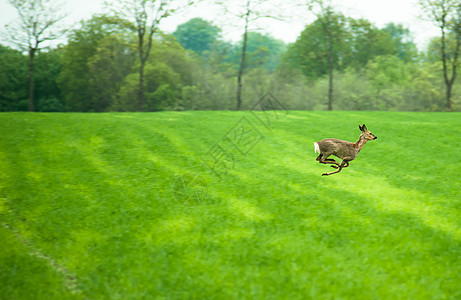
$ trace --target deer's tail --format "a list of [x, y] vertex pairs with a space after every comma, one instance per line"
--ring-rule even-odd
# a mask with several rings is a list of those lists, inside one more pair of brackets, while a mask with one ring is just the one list
[[320, 151], [319, 146], [317, 142], [314, 142], [314, 149], [315, 153], [320, 153]]

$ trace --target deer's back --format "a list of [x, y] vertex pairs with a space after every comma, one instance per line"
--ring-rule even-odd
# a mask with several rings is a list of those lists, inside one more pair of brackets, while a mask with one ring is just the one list
[[357, 154], [357, 150], [353, 143], [347, 141], [331, 138], [328, 139], [325, 139], [318, 142], [320, 153], [326, 155], [326, 156], [330, 155], [334, 155], [340, 158], [348, 157], [354, 159]]

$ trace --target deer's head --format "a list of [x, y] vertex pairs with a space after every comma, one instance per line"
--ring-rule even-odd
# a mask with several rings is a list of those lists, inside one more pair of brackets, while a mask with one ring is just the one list
[[377, 136], [376, 136], [370, 132], [367, 128], [365, 124], [364, 123], [361, 127], [359, 124], [359, 128], [362, 132], [362, 136], [367, 140], [373, 140], [377, 139]]

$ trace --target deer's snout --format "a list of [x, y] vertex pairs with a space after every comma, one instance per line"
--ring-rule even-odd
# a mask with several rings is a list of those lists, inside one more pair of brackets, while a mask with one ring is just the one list
[[376, 140], [377, 138], [377, 136], [374, 136], [373, 140]]

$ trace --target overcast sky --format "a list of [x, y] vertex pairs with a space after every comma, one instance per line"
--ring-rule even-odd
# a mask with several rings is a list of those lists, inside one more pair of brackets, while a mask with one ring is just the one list
[[[430, 38], [439, 35], [438, 29], [429, 22], [420, 21], [420, 11], [417, 4], [418, 0], [332, 0], [335, 10], [353, 18], [364, 18], [381, 27], [390, 22], [399, 23], [410, 29], [419, 48], [423, 50]], [[178, 25], [194, 17], [199, 17], [211, 21], [216, 25], [223, 29], [223, 39], [235, 41], [243, 34], [240, 26], [229, 26], [217, 16], [217, 9], [205, 4], [201, 4], [194, 8], [185, 10], [187, 12], [170, 17], [161, 24], [161, 29], [169, 33], [173, 32]], [[303, 8], [295, 11], [283, 11], [284, 15], [291, 17], [285, 22], [270, 20], [265, 21], [261, 31], [269, 34], [288, 43], [295, 41], [297, 37], [307, 24], [314, 20]], [[76, 1], [64, 0], [67, 4], [67, 8], [69, 12], [69, 21], [77, 22], [83, 19], [88, 19], [95, 13], [103, 13], [103, 0], [80, 0]], [[0, 30], [3, 30], [5, 24], [10, 22], [17, 17], [15, 9], [8, 4], [8, 0], [0, 0]]]

